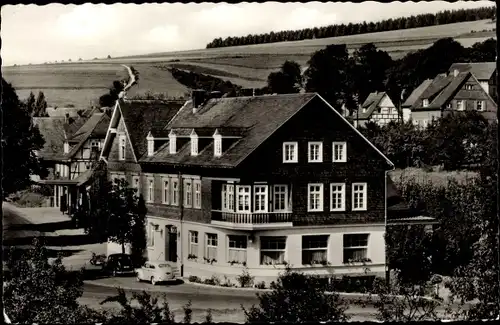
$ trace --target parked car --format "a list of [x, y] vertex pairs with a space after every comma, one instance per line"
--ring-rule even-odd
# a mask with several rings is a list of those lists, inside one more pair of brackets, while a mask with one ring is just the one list
[[155, 285], [160, 282], [174, 281], [176, 280], [175, 275], [171, 266], [164, 262], [147, 262], [140, 268], [136, 269], [137, 277], [137, 281], [147, 281], [151, 282], [151, 284]]
[[103, 265], [103, 271], [113, 276], [120, 275], [134, 275], [134, 270], [131, 255], [127, 254], [110, 254], [106, 260]]

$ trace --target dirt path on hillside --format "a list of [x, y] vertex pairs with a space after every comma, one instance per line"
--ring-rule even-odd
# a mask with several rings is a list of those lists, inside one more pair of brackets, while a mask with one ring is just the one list
[[122, 64], [123, 67], [127, 69], [129, 76], [129, 80], [127, 84], [128, 85], [125, 85], [123, 90], [119, 95], [120, 98], [124, 98], [123, 97], [126, 93], [136, 82], [136, 78], [131, 69], [129, 66]]

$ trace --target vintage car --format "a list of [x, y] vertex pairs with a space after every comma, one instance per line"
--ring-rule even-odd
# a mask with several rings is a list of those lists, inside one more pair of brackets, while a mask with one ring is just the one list
[[171, 266], [164, 262], [151, 262], [147, 261], [141, 268], [136, 269], [137, 281], [147, 281], [151, 282], [151, 284], [155, 285], [160, 282], [175, 281], [176, 279], [174, 272]]
[[113, 276], [122, 275], [134, 275], [134, 270], [131, 255], [127, 254], [110, 254], [106, 260], [103, 265], [103, 271]]

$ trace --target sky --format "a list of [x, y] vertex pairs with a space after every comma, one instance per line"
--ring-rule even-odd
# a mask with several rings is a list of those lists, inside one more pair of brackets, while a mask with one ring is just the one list
[[274, 2], [229, 4], [225, 3], [179, 4], [124, 4], [120, 3], [111, 5], [99, 4], [68, 5], [52, 4], [42, 6], [32, 5], [10, 5], [2, 6], [1, 32], [2, 40], [1, 54], [4, 65], [51, 62], [55, 61], [100, 58], [110, 55], [114, 57], [121, 56], [198, 49], [205, 48], [206, 44], [217, 37], [240, 36], [284, 30], [291, 30], [324, 26], [351, 22], [374, 21], [416, 14], [437, 12], [442, 10], [481, 7], [494, 5], [493, 1], [462, 1], [451, 3], [442, 1], [422, 2], [404, 2], [380, 3], [371, 1], [362, 3], [282, 3]]

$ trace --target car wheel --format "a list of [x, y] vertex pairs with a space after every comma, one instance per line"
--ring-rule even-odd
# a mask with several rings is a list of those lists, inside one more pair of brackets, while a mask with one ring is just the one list
[[117, 272], [115, 271], [117, 270], [113, 270], [112, 272], [112, 276], [115, 277], [116, 277]]
[[141, 277], [140, 279], [139, 275], [136, 276], [136, 281], [139, 282], [141, 282]]
[[152, 285], [156, 285], [156, 282], [154, 277], [151, 277], [151, 283]]

